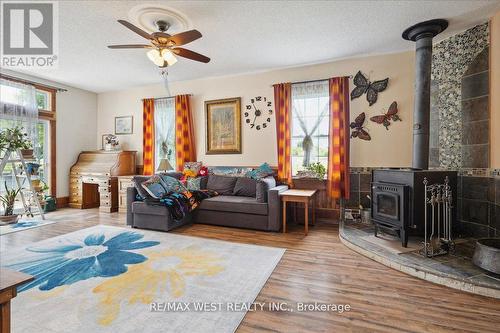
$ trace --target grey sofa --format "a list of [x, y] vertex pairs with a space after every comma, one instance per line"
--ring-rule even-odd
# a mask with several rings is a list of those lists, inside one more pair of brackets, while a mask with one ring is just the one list
[[[181, 225], [189, 223], [198, 223], [270, 231], [279, 231], [281, 226], [281, 214], [279, 193], [289, 189], [286, 185], [276, 186], [275, 178], [269, 177], [260, 185], [264, 187], [265, 194], [264, 199], [260, 198], [229, 195], [221, 195], [203, 200], [195, 210], [185, 216], [183, 220], [177, 221], [172, 218], [166, 207], [150, 205], [142, 201], [137, 200], [137, 191], [135, 187], [127, 188], [127, 225], [138, 228], [168, 231]], [[140, 182], [148, 178], [144, 176], [136, 176], [136, 181]], [[201, 189], [206, 188], [207, 180], [202, 182]], [[169, 175], [178, 178], [179, 174], [173, 173]]]

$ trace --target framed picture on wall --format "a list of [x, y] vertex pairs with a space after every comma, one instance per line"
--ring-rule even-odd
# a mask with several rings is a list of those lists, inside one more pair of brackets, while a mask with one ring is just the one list
[[205, 101], [206, 125], [206, 154], [241, 154], [241, 97], [216, 100]]
[[115, 117], [115, 135], [133, 134], [133, 116], [121, 116], [119, 117]]

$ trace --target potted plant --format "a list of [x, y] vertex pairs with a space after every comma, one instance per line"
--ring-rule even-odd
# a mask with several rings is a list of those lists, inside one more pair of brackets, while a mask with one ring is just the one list
[[30, 158], [33, 156], [33, 152], [31, 140], [28, 138], [28, 134], [24, 131], [23, 132], [23, 127], [16, 126], [18, 127], [3, 129], [5, 130], [0, 131], [0, 152], [5, 153], [8, 151], [16, 151], [19, 149], [21, 150], [21, 154], [26, 158]]
[[315, 162], [317, 163], [312, 163], [307, 166], [307, 170], [311, 172], [311, 173], [315, 175], [315, 177], [321, 180], [325, 178], [326, 173], [326, 169], [324, 165], [319, 162]]
[[0, 224], [7, 224], [16, 223], [20, 215], [13, 213], [14, 208], [15, 200], [21, 189], [9, 189], [7, 186], [7, 182], [4, 183], [5, 189], [5, 194], [0, 197], [0, 201], [3, 207], [4, 211], [4, 215], [0, 217]]

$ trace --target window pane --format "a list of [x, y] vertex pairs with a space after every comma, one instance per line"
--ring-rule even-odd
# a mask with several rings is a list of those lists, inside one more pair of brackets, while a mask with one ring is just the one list
[[50, 99], [50, 93], [46, 91], [38, 90], [36, 92], [36, 98], [38, 109], [49, 111], [53, 111], [51, 110]]
[[155, 100], [155, 111], [154, 115], [155, 131], [155, 170], [168, 170], [176, 168], [175, 134], [175, 102], [174, 98], [170, 98], [166, 99], [161, 99]]
[[40, 120], [37, 126], [37, 130], [38, 138], [37, 146], [34, 150], [34, 154], [38, 164], [40, 164], [39, 173], [40, 179], [48, 186], [50, 186], [49, 152], [50, 148], [49, 143], [49, 121], [44, 120]]
[[329, 85], [327, 80], [323, 81], [292, 85], [292, 138], [291, 142], [292, 146], [292, 175], [297, 175], [297, 171], [306, 170], [310, 164], [319, 162], [327, 168], [328, 155], [329, 133]]

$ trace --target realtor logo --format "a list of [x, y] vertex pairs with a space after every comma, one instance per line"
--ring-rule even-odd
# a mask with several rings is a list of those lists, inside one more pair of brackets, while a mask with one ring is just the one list
[[1, 65], [7, 67], [45, 67], [54, 68], [57, 60], [57, 2], [38, 2], [2, 1], [1, 11], [2, 25], [2, 40]]

